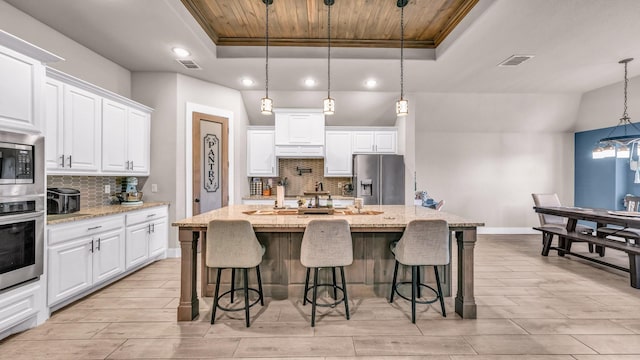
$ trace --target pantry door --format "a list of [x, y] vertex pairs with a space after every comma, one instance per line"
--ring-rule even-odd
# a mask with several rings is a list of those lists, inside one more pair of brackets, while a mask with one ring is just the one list
[[201, 213], [227, 206], [228, 200], [228, 118], [194, 112], [192, 120], [192, 153], [193, 185], [192, 214], [197, 215]]

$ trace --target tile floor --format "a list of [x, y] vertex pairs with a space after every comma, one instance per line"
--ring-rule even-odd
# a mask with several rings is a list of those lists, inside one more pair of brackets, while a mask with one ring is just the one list
[[[448, 317], [442, 318], [438, 305], [418, 307], [418, 324], [411, 324], [408, 304], [400, 299], [390, 305], [385, 298], [351, 299], [351, 320], [345, 320], [342, 306], [332, 309], [322, 309], [315, 328], [309, 326], [310, 306], [302, 307], [300, 299], [278, 300], [267, 299], [266, 307], [252, 308], [252, 327], [244, 328], [243, 313], [220, 313], [214, 326], [209, 325], [211, 298], [201, 300], [201, 315], [195, 322], [181, 323], [175, 322], [179, 283], [179, 259], [170, 259], [157, 262], [100, 291], [57, 312], [42, 326], [10, 337], [0, 342], [0, 359], [103, 359], [306, 358], [312, 360], [336, 360], [356, 357], [380, 359], [475, 360], [486, 359], [585, 360], [640, 359], [640, 290], [629, 288], [628, 274], [575, 259], [540, 256], [540, 235], [481, 235], [476, 248], [476, 298], [478, 306], [478, 320], [462, 320], [454, 314], [452, 297], [446, 299]], [[626, 265], [626, 255], [608, 249], [607, 260]], [[575, 251], [586, 252], [586, 244], [575, 244]]]

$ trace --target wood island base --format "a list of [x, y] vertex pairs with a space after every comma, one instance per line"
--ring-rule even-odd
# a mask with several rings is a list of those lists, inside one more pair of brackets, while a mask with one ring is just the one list
[[[476, 318], [473, 268], [477, 226], [483, 224], [457, 221], [459, 217], [441, 212], [436, 212], [429, 209], [416, 209], [413, 213], [406, 209], [398, 224], [392, 224], [384, 226], [358, 226], [356, 217], [351, 226], [354, 250], [354, 260], [352, 265], [345, 267], [345, 274], [351, 299], [370, 297], [389, 297], [395, 259], [389, 249], [389, 243], [400, 238], [408, 221], [406, 212], [418, 218], [443, 218], [448, 221], [452, 236], [450, 240], [450, 249], [457, 249], [457, 259], [453, 264], [457, 264], [457, 291], [455, 301], [455, 312], [464, 318]], [[300, 262], [300, 247], [305, 224], [262, 225], [267, 216], [250, 218], [259, 241], [266, 246], [266, 252], [260, 265], [262, 281], [265, 296], [277, 299], [302, 298], [306, 269]], [[227, 211], [221, 209], [210, 212], [208, 217], [201, 215], [173, 224], [179, 227], [179, 238], [181, 249], [181, 289], [177, 315], [178, 321], [190, 321], [198, 316], [199, 309], [198, 292], [204, 296], [209, 297], [213, 295], [215, 284], [215, 269], [205, 268], [205, 251], [198, 253], [198, 249], [206, 249], [206, 226], [210, 218], [231, 218]], [[446, 265], [440, 270], [444, 296], [451, 296], [452, 280], [451, 265]], [[423, 278], [428, 283], [433, 283], [434, 278], [432, 267], [424, 267]], [[410, 279], [410, 272], [402, 266], [399, 275]], [[390, 209], [403, 211], [405, 207], [379, 206], [384, 210]], [[330, 282], [330, 272], [320, 273], [325, 278], [320, 282]], [[229, 285], [231, 275], [225, 274], [221, 281]], [[238, 214], [244, 206], [234, 206], [233, 214]], [[251, 274], [248, 281], [256, 283], [255, 274]], [[198, 273], [202, 281], [197, 283]], [[455, 245], [451, 247], [453, 238], [455, 238]]]

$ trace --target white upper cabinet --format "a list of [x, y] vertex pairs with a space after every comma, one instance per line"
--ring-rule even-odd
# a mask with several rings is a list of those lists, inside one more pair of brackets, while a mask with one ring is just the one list
[[121, 103], [104, 99], [102, 109], [102, 171], [126, 174], [132, 173], [141, 174], [149, 174], [149, 150], [150, 118], [148, 113], [139, 111]]
[[62, 159], [64, 151], [63, 145], [64, 131], [63, 127], [64, 123], [63, 118], [63, 83], [52, 79], [47, 79], [45, 87], [45, 133], [46, 137], [45, 146], [46, 169], [53, 169], [62, 168]]
[[349, 131], [326, 131], [325, 167], [324, 174], [325, 177], [330, 177], [334, 176], [347, 177], [352, 176], [352, 133]]
[[148, 175], [150, 167], [150, 108], [77, 79], [53, 69], [48, 68], [45, 90], [45, 124], [46, 146], [45, 155], [48, 174], [99, 175], [105, 174], [114, 175]]
[[46, 124], [45, 135], [47, 140], [46, 153], [45, 157], [49, 173], [97, 173], [100, 168], [100, 149], [101, 97], [79, 88], [48, 79], [46, 85], [45, 114]]
[[67, 158], [66, 164], [69, 169], [83, 171], [98, 171], [100, 168], [100, 149], [101, 139], [100, 135], [101, 127], [101, 98], [97, 95], [73, 86], [65, 85], [63, 119], [64, 117], [64, 153]]
[[275, 151], [275, 135], [274, 130], [255, 129], [255, 130], [247, 130], [247, 176], [277, 176], [277, 171]]
[[275, 119], [275, 145], [324, 145], [325, 121], [323, 112], [312, 112], [312, 110], [297, 109], [292, 110], [283, 109], [276, 110]]
[[397, 129], [391, 130], [378, 130], [354, 131], [352, 139], [353, 143], [352, 149], [354, 154], [359, 153], [386, 153], [395, 154], [397, 151]]
[[58, 62], [61, 58], [28, 43], [0, 29], [0, 128], [8, 130], [16, 130], [37, 133], [42, 132], [43, 122], [43, 112], [45, 73], [45, 62]]

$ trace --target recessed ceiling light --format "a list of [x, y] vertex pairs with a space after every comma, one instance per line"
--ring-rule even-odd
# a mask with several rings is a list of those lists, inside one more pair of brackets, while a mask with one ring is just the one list
[[174, 54], [180, 57], [186, 57], [190, 55], [190, 52], [185, 49], [178, 47], [173, 47], [172, 50]]
[[372, 88], [376, 86], [377, 85], [377, 81], [373, 79], [370, 79], [365, 81], [365, 86], [368, 88]]
[[315, 86], [316, 85], [316, 81], [315, 80], [311, 78], [307, 78], [306, 80], [305, 78], [304, 84], [309, 87]]
[[251, 79], [247, 78], [243, 78], [241, 81], [244, 86], [252, 86], [256, 83]]

